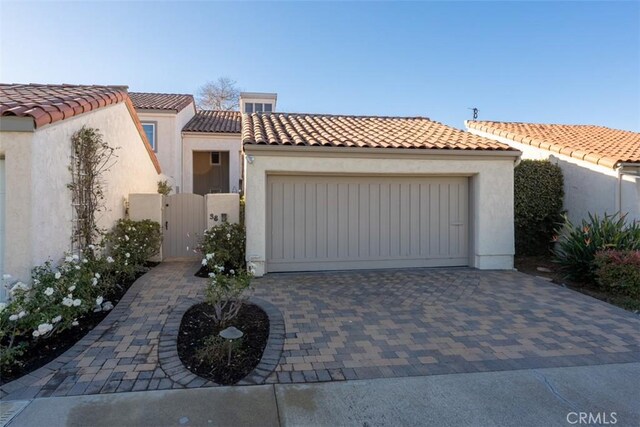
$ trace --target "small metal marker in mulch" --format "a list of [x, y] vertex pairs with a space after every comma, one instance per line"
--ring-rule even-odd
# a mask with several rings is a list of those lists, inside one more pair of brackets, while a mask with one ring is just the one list
[[224, 339], [229, 341], [228, 360], [227, 366], [231, 365], [230, 364], [232, 351], [232, 344], [234, 340], [241, 338], [244, 334], [242, 331], [233, 326], [229, 327], [224, 329], [225, 330], [220, 331], [219, 336]]

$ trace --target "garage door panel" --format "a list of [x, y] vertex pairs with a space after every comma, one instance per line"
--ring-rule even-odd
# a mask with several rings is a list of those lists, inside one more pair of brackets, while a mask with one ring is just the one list
[[267, 255], [268, 271], [287, 271], [418, 266], [467, 265], [467, 178], [389, 177], [286, 176], [268, 177], [268, 230]]

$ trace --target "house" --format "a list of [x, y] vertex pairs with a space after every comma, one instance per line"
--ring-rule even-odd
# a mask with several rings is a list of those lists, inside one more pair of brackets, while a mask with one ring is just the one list
[[[237, 111], [196, 110], [193, 95], [131, 92], [130, 96], [153, 148], [157, 155], [165, 173], [176, 193], [193, 193], [203, 195], [213, 193], [240, 193], [243, 189], [243, 171], [244, 163], [241, 138], [241, 113]], [[240, 106], [242, 112], [272, 112], [276, 110], [277, 93], [242, 92], [240, 96]]]
[[31, 268], [50, 259], [55, 261], [72, 248], [72, 239], [74, 214], [71, 192], [66, 188], [72, 178], [69, 169], [72, 157], [71, 136], [84, 126], [98, 129], [103, 136], [103, 140], [113, 147], [118, 147], [116, 163], [104, 174], [104, 210], [98, 218], [98, 226], [109, 229], [116, 220], [125, 216], [125, 201], [130, 193], [156, 193], [161, 172], [160, 165], [137, 116], [125, 86], [48, 85], [28, 84], [0, 84], [0, 217], [0, 272], [9, 273], [17, 279], [28, 280]]
[[455, 129], [423, 117], [372, 117], [271, 113], [242, 114], [242, 139], [246, 161], [246, 203], [247, 259], [255, 264], [257, 276], [270, 272], [415, 267], [467, 266], [483, 269], [513, 269], [514, 242], [513, 203], [513, 168], [521, 152], [503, 143]]
[[588, 213], [607, 214], [619, 213], [627, 215], [627, 220], [640, 221], [640, 133], [608, 128], [604, 126], [544, 124], [484, 121], [466, 121], [466, 127], [471, 133], [506, 144], [522, 152], [524, 159], [548, 160], [560, 166], [564, 176], [564, 206], [571, 221], [575, 224], [588, 217]]

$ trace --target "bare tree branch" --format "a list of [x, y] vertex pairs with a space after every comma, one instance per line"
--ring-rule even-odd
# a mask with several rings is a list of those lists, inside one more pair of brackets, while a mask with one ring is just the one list
[[235, 81], [227, 77], [220, 77], [215, 81], [208, 82], [199, 88], [196, 101], [199, 108], [203, 109], [229, 111], [239, 110], [239, 101], [240, 91], [237, 87]]

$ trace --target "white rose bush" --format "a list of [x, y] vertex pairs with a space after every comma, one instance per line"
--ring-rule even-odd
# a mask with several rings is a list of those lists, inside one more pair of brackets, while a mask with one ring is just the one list
[[246, 237], [244, 227], [240, 224], [223, 223], [205, 231], [200, 247], [203, 258], [201, 262], [203, 270], [207, 272], [208, 277], [206, 288], [206, 302], [214, 308], [213, 321], [223, 327], [228, 322], [237, 316], [240, 309], [247, 298], [251, 280], [253, 276], [253, 269], [251, 265], [247, 265], [245, 259], [245, 245]]
[[[91, 245], [79, 254], [68, 254], [56, 265], [50, 261], [36, 267], [32, 271], [30, 284], [14, 280], [8, 275], [3, 276], [3, 283], [8, 293], [8, 302], [2, 304], [0, 312], [0, 372], [4, 375], [20, 365], [20, 357], [30, 345], [34, 344], [39, 340], [47, 339], [61, 332], [80, 325], [88, 314], [94, 312], [109, 311], [114, 307], [110, 299], [124, 289], [121, 285], [135, 278], [137, 273], [143, 271], [146, 259], [159, 251], [160, 240], [144, 232], [132, 233], [123, 247], [110, 247], [107, 242], [115, 241], [111, 232], [105, 236], [105, 244], [98, 247]], [[152, 245], [145, 253], [149, 257], [145, 258], [134, 248], [144, 248]], [[128, 221], [127, 227], [137, 228], [138, 222]], [[159, 232], [159, 224], [155, 223]], [[129, 258], [124, 255], [130, 253]]]

